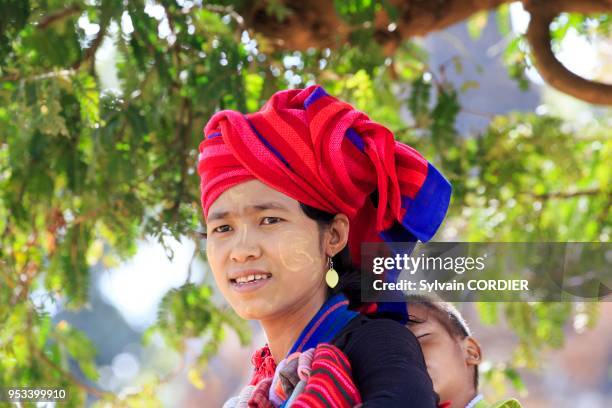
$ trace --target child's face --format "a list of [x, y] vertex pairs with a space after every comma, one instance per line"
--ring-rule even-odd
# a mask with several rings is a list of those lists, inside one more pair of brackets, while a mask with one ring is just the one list
[[408, 327], [418, 339], [424, 355], [428, 372], [433, 382], [434, 389], [439, 396], [441, 401], [455, 400], [461, 395], [465, 395], [466, 387], [473, 390], [473, 371], [466, 361], [466, 352], [463, 340], [450, 334], [446, 328], [440, 323], [434, 312], [426, 307], [412, 304], [408, 307], [410, 318], [423, 323], [409, 323]]

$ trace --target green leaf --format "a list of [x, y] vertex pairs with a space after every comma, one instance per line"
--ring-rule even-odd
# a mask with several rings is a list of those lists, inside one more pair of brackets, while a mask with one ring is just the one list
[[475, 304], [478, 311], [481, 320], [484, 324], [493, 325], [497, 324], [499, 320], [498, 313], [498, 304], [493, 302], [479, 302]]
[[373, 0], [334, 0], [334, 6], [339, 15], [344, 19], [352, 24], [361, 24], [373, 20], [377, 6], [377, 1]]
[[476, 13], [469, 18], [466, 23], [467, 29], [469, 34], [472, 39], [476, 40], [481, 36], [482, 32], [486, 26], [488, 21], [488, 10], [484, 10]]
[[524, 393], [526, 390], [525, 384], [522, 380], [520, 375], [515, 369], [511, 368], [506, 368], [504, 371], [505, 376], [509, 379], [514, 389], [520, 393]]
[[263, 77], [257, 74], [247, 74], [245, 79], [246, 97], [247, 98], [246, 102], [247, 110], [250, 112], [256, 111], [259, 108], [261, 95], [263, 88], [264, 81]]
[[80, 105], [81, 116], [86, 124], [92, 127], [99, 124], [100, 120], [99, 101], [99, 92], [97, 84], [94, 78], [90, 75], [83, 73], [81, 73], [73, 79], [73, 84], [75, 91], [75, 95]]
[[95, 362], [95, 357], [97, 353], [96, 349], [91, 340], [82, 332], [70, 326], [65, 321], [63, 325], [58, 325], [58, 338], [60, 347], [64, 347], [68, 354], [75, 360], [85, 377], [92, 381], [96, 381], [99, 376]]
[[386, 12], [391, 22], [395, 22], [398, 20], [399, 16], [399, 12], [398, 8], [393, 5], [390, 1], [391, 0], [381, 0], [380, 2], [383, 8]]
[[412, 82], [412, 90], [408, 102], [408, 106], [413, 117], [418, 126], [422, 126], [429, 122], [430, 118], [430, 108], [429, 108], [431, 93], [431, 83], [425, 80], [423, 75]]
[[460, 92], [466, 92], [466, 91], [471, 89], [475, 89], [479, 88], [480, 84], [476, 81], [470, 80], [469, 81], [465, 81], [461, 86], [460, 88]]
[[496, 21], [498, 29], [501, 35], [505, 36], [509, 34], [511, 30], [510, 21], [510, 9], [508, 4], [503, 4], [498, 7], [496, 14]]

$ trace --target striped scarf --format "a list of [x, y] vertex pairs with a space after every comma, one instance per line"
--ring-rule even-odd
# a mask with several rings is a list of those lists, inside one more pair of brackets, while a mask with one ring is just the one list
[[[348, 309], [349, 302], [343, 294], [339, 293], [329, 298], [306, 326], [288, 353], [288, 356], [294, 353], [301, 352], [314, 348], [321, 343], [330, 343], [336, 336], [358, 313]], [[258, 383], [263, 379], [272, 377], [276, 369], [276, 364], [267, 345], [254, 353], [251, 360], [254, 367], [254, 372], [251, 380], [249, 384], [254, 385]]]
[[[350, 221], [348, 244], [352, 262], [357, 268], [361, 267], [361, 242], [402, 242], [427, 241], [431, 239], [445, 217], [451, 194], [451, 185], [436, 169], [413, 148], [395, 140], [392, 132], [350, 105], [327, 94], [322, 87], [314, 85], [307, 88], [281, 91], [273, 95], [260, 111], [246, 115], [236, 111], [226, 110], [216, 113], [204, 127], [205, 138], [200, 144], [198, 170], [201, 180], [201, 201], [205, 218], [212, 203], [226, 190], [245, 181], [256, 179], [302, 203], [333, 214], [345, 213]], [[386, 281], [396, 281], [397, 272], [385, 277]]]
[[255, 352], [252, 359], [254, 370], [250, 383], [239, 395], [229, 400], [223, 407], [228, 408], [329, 407], [352, 407], [362, 402], [359, 393], [352, 379], [350, 362], [341, 350], [331, 344], [333, 340], [358, 313], [348, 309], [348, 300], [341, 293], [328, 299], [303, 330], [285, 359], [276, 364], [267, 345]]
[[437, 170], [414, 149], [395, 140], [391, 131], [348, 104], [328, 95], [320, 86], [311, 86], [305, 89], [286, 90], [275, 93], [260, 111], [248, 115], [228, 110], [217, 112], [205, 126], [205, 140], [201, 143], [198, 169], [201, 179], [201, 197], [204, 215], [208, 214], [209, 207], [225, 190], [242, 182], [257, 179], [302, 203], [332, 213], [345, 213], [351, 221], [349, 244], [353, 262], [359, 267], [360, 242], [370, 242], [428, 240], [432, 237], [444, 218], [449, 204], [451, 189], [450, 185]]

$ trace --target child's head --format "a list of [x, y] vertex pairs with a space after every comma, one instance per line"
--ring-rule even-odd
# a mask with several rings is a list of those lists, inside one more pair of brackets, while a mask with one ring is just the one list
[[435, 390], [443, 401], [449, 400], [456, 401], [468, 401], [477, 393], [478, 385], [478, 365], [481, 360], [481, 352], [479, 343], [471, 336], [468, 326], [456, 308], [447, 302], [440, 302], [424, 296], [411, 296], [408, 301], [408, 309], [409, 317], [408, 328], [415, 334], [422, 348], [429, 374], [432, 379]]

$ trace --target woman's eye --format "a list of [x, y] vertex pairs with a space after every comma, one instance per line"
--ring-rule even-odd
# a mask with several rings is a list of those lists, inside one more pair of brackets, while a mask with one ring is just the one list
[[280, 222], [281, 219], [278, 217], [264, 217], [262, 221], [263, 224], [267, 225], [274, 224]]
[[223, 225], [218, 227], [217, 227], [212, 230], [214, 232], [219, 233], [228, 232], [230, 227], [228, 226], [230, 225]]

